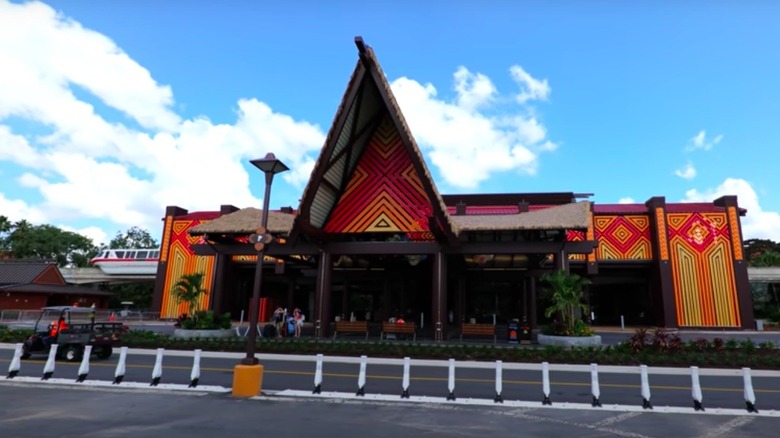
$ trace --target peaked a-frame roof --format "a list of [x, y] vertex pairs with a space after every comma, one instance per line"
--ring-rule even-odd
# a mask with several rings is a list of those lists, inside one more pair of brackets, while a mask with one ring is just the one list
[[[303, 195], [290, 236], [294, 242], [301, 234], [323, 239], [328, 233], [382, 232], [415, 232], [452, 243], [458, 240], [445, 204], [433, 181], [422, 156], [372, 49], [365, 45], [361, 37], [355, 37], [359, 58], [322, 149]], [[383, 175], [381, 184], [371, 173], [372, 169]]]

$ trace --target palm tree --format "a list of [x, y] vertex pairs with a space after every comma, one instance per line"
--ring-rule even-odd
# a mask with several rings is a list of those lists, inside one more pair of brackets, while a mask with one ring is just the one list
[[203, 287], [203, 283], [205, 275], [202, 273], [193, 273], [189, 274], [183, 274], [173, 287], [171, 292], [174, 299], [175, 299], [180, 303], [188, 303], [188, 311], [192, 318], [195, 318], [197, 303], [201, 295], [207, 295], [208, 291]]
[[551, 294], [553, 304], [545, 310], [545, 316], [548, 318], [557, 313], [557, 317], [566, 335], [570, 335], [574, 333], [575, 323], [581, 319], [581, 315], [580, 311], [586, 311], [587, 307], [582, 302], [584, 285], [590, 284], [590, 280], [568, 272], [558, 270], [551, 274], [546, 274], [541, 277], [542, 282], [546, 283]]

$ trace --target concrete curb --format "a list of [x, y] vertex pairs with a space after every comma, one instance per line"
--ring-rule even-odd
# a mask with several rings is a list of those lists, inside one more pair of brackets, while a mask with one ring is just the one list
[[64, 386], [78, 388], [98, 388], [129, 389], [153, 391], [185, 392], [197, 394], [217, 393], [221, 394], [230, 393], [231, 389], [220, 386], [206, 385], [199, 386], [195, 388], [191, 388], [183, 384], [169, 384], [161, 383], [156, 386], [151, 386], [147, 383], [133, 382], [124, 382], [115, 385], [112, 381], [92, 380], [86, 380], [82, 383], [76, 383], [74, 379], [52, 378], [45, 380], [38, 378], [18, 376], [11, 379], [4, 379], [0, 380], [0, 384], [12, 384], [16, 383], [35, 384], [42, 386]]
[[[261, 361], [291, 361], [316, 363], [316, 355], [276, 354], [269, 354], [259, 353], [255, 356]], [[640, 374], [640, 366], [599, 365], [599, 374]], [[691, 372], [689, 367], [668, 367], [648, 366], [648, 373], [652, 375], [682, 375], [689, 376]], [[699, 376], [742, 377], [742, 369], [700, 368]], [[549, 367], [550, 371], [567, 372], [583, 372], [590, 373], [590, 364], [560, 364], [550, 363]], [[239, 360], [247, 356], [242, 352], [224, 352], [202, 351], [201, 358], [232, 359]], [[541, 371], [541, 363], [526, 363], [502, 362], [503, 370]], [[495, 361], [456, 361], [456, 366], [460, 368], [487, 369], [495, 369]], [[414, 366], [437, 367], [448, 368], [448, 360], [412, 359], [410, 363]], [[384, 365], [403, 366], [403, 358], [373, 358], [369, 357], [367, 361], [368, 365]], [[360, 357], [330, 356], [324, 355], [325, 363], [360, 364]], [[751, 370], [752, 377], [780, 377], [780, 370]], [[194, 351], [172, 350], [165, 350], [164, 355], [168, 357], [182, 357], [193, 358]], [[157, 349], [146, 349], [128, 348], [128, 354], [135, 355], [156, 356]], [[0, 343], [0, 350], [13, 350], [16, 344]]]

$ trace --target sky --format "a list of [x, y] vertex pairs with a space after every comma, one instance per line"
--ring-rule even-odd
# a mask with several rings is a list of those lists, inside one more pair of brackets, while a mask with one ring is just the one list
[[780, 184], [776, 173], [780, 132], [780, 2], [763, 1], [626, 2], [622, 1], [394, 1], [300, 0], [296, 2], [147, 0], [25, 2], [0, 0], [0, 215], [81, 232], [98, 244], [135, 225], [160, 237], [165, 206], [175, 205], [191, 211], [218, 210], [221, 204], [261, 207], [264, 178], [248, 161], [272, 152], [292, 169], [274, 179], [271, 207], [296, 207], [357, 60], [354, 37], [360, 34], [376, 53], [440, 193], [570, 192], [592, 193], [596, 203], [642, 203], [654, 196], [665, 196], [667, 202], [708, 202], [724, 195], [735, 195], [747, 214], [742, 221], [744, 237], [780, 240]]

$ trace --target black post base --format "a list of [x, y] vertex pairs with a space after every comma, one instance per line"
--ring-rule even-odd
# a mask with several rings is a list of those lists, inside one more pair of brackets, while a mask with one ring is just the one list
[[502, 403], [503, 405], [503, 399], [501, 395], [497, 393], [494, 399], [494, 403]]
[[705, 410], [701, 402], [697, 400], [693, 400], [695, 412], [696, 411], [705, 411]]
[[404, 389], [401, 396], [402, 399], [409, 399], [410, 397], [408, 389]]
[[321, 384], [317, 384], [319, 385], [316, 385], [312, 393], [313, 394], [321, 394]]
[[155, 377], [150, 384], [150, 386], [158, 386], [159, 383], [161, 379], [160, 377]]
[[199, 382], [199, 378], [195, 378], [194, 380], [193, 378], [188, 387], [191, 388], [196, 388]]
[[452, 401], [456, 400], [456, 398], [454, 392], [450, 392], [447, 396], [446, 400], [450, 401], [451, 399]]
[[594, 396], [592, 399], [592, 407], [602, 407], [602, 405], [599, 399], [600, 398], [598, 398]]
[[754, 404], [748, 401], [746, 401], [746, 407], [748, 412], [751, 413], [758, 413], [758, 411]]
[[356, 395], [357, 396], [365, 396], [365, 387], [360, 387], [357, 392]]
[[77, 376], [76, 383], [83, 383], [85, 380], [87, 376], [87, 374], [81, 374]]
[[653, 408], [649, 400], [643, 398], [642, 405], [643, 409], [648, 409], [652, 410]]
[[542, 402], [543, 405], [552, 405], [552, 403], [549, 397], [545, 395]]

